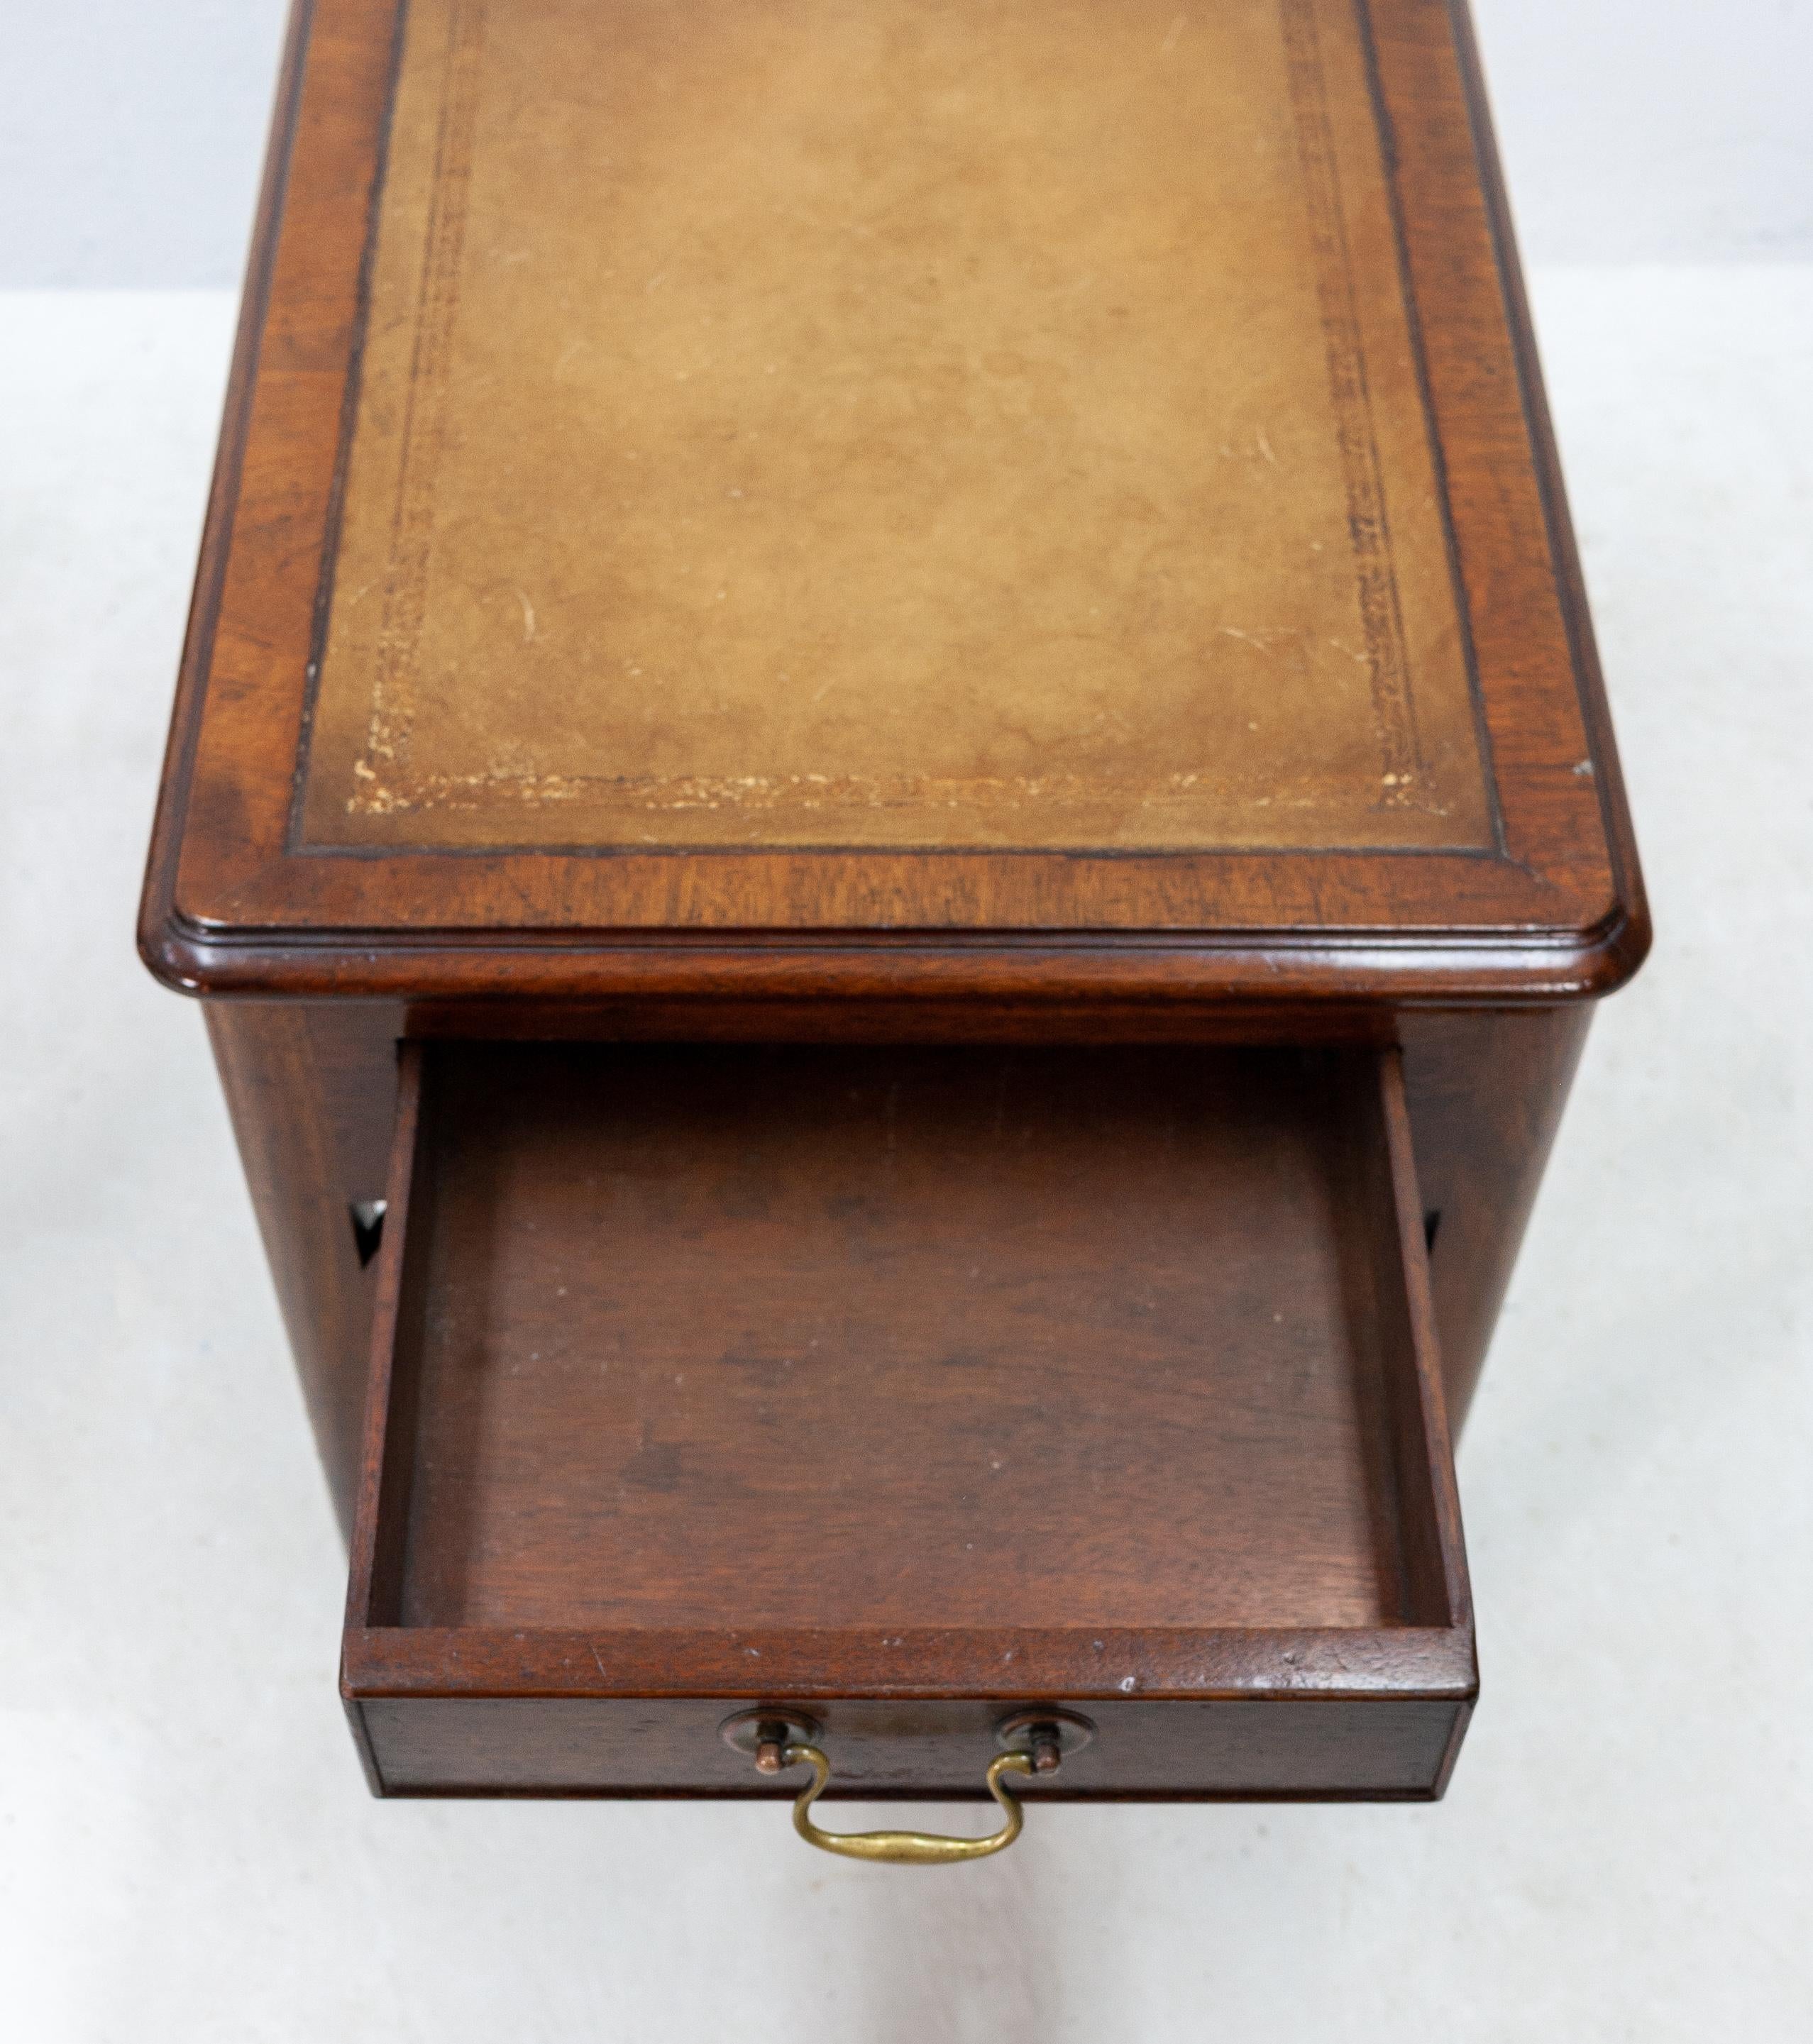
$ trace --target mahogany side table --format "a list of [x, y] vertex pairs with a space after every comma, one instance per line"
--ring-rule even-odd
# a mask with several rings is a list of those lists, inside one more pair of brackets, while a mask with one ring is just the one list
[[[374, 1790], [384, 1794], [793, 1797], [803, 1835], [870, 1858], [971, 1858], [1017, 1833], [1024, 1798], [1431, 1797], [1447, 1782], [1477, 1686], [1453, 1453], [1593, 1006], [1642, 962], [1649, 921], [1465, 17], [1437, 0], [302, 0], [294, 18], [144, 897], [140, 947], [155, 973], [202, 1001], [351, 1566], [341, 1689]], [[990, 1838], [828, 1833], [817, 1792], [999, 1801]]]

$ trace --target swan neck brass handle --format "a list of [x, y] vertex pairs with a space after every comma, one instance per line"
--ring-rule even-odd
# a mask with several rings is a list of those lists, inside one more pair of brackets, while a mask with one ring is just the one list
[[982, 1838], [952, 1837], [912, 1831], [830, 1832], [820, 1827], [813, 1819], [811, 1808], [828, 1784], [832, 1766], [824, 1751], [810, 1743], [790, 1743], [781, 1756], [786, 1767], [804, 1764], [812, 1769], [812, 1778], [795, 1800], [793, 1822], [800, 1837], [817, 1848], [841, 1856], [866, 1861], [908, 1865], [946, 1865], [985, 1858], [1004, 1850], [1019, 1837], [1024, 1821], [1023, 1808], [1004, 1779], [1009, 1773], [1027, 1775], [1035, 1772], [1035, 1759], [1027, 1752], [1008, 1751], [997, 1755], [987, 1770], [985, 1785], [1006, 1816], [1001, 1830]]
[[1023, 1806], [1008, 1784], [1008, 1776], [1048, 1776], [1056, 1772], [1066, 1756], [1089, 1744], [1096, 1729], [1089, 1719], [1062, 1706], [1041, 1704], [1021, 1707], [1001, 1719], [993, 1728], [1000, 1751], [987, 1769], [985, 1784], [1005, 1819], [999, 1830], [982, 1838], [953, 1837], [913, 1831], [832, 1832], [821, 1828], [813, 1818], [812, 1807], [829, 1785], [832, 1765], [819, 1742], [822, 1735], [817, 1721], [783, 1707], [756, 1705], [738, 1711], [719, 1726], [720, 1735], [733, 1750], [751, 1758], [759, 1773], [770, 1778], [801, 1765], [810, 1768], [812, 1778], [794, 1800], [793, 1822], [798, 1835], [812, 1846], [839, 1856], [874, 1862], [912, 1865], [944, 1865], [986, 1858], [1003, 1850], [1019, 1837], [1024, 1823]]

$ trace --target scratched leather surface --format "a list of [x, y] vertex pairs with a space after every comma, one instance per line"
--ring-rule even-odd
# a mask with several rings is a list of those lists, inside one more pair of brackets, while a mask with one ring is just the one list
[[1485, 847], [1491, 814], [1362, 43], [1344, 0], [411, 0], [305, 786], [304, 837], [352, 846]]

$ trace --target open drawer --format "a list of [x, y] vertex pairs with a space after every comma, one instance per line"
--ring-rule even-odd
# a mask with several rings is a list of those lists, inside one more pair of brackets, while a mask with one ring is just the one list
[[442, 1041], [405, 1044], [344, 1662], [343, 1692], [375, 1788], [384, 1794], [793, 1795], [803, 1775], [758, 1770], [762, 1736], [812, 1742], [829, 1760], [832, 1795], [978, 1796], [1001, 1744], [1045, 1740], [1027, 1797], [1433, 1796], [1445, 1786], [1477, 1689], [1471, 1613], [1397, 1055], [1359, 1049], [652, 1047]]

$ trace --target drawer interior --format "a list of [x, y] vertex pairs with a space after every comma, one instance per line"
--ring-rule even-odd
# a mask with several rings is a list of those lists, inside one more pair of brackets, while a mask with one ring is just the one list
[[463, 1044], [435, 1050], [426, 1105], [432, 1221], [413, 1224], [411, 1310], [398, 1331], [395, 1372], [413, 1381], [407, 1524], [397, 1622], [413, 1626], [1381, 1626], [1427, 1620], [1408, 1521], [1427, 1508], [1393, 1457], [1387, 1382], [1392, 1344], [1344, 1058], [1291, 1051], [732, 1048]]
[[[1207, 1681], [1189, 1641], [1272, 1639], [1247, 1687], [1290, 1689], [1308, 1663], [1285, 1640], [1319, 1642], [1337, 1685], [1360, 1642], [1452, 1636], [1465, 1603], [1436, 1371], [1415, 1312], [1423, 1246], [1390, 1065], [1372, 1050], [495, 1043], [451, 1040], [405, 1047], [404, 1128], [386, 1237], [374, 1420], [350, 1621], [360, 1640], [427, 1641], [457, 1690], [462, 1641], [513, 1641], [491, 1689], [713, 1688], [683, 1671], [714, 1640], [752, 1693], [789, 1678], [762, 1636], [859, 1646], [791, 1679], [861, 1696], [913, 1689], [1014, 1695], [1020, 1642], [1062, 1641], [1105, 1696], [1164, 1686], [1147, 1648]], [[532, 1672], [536, 1640], [564, 1642], [547, 1669]], [[643, 1639], [634, 1677], [620, 1673], [628, 1636]]]

